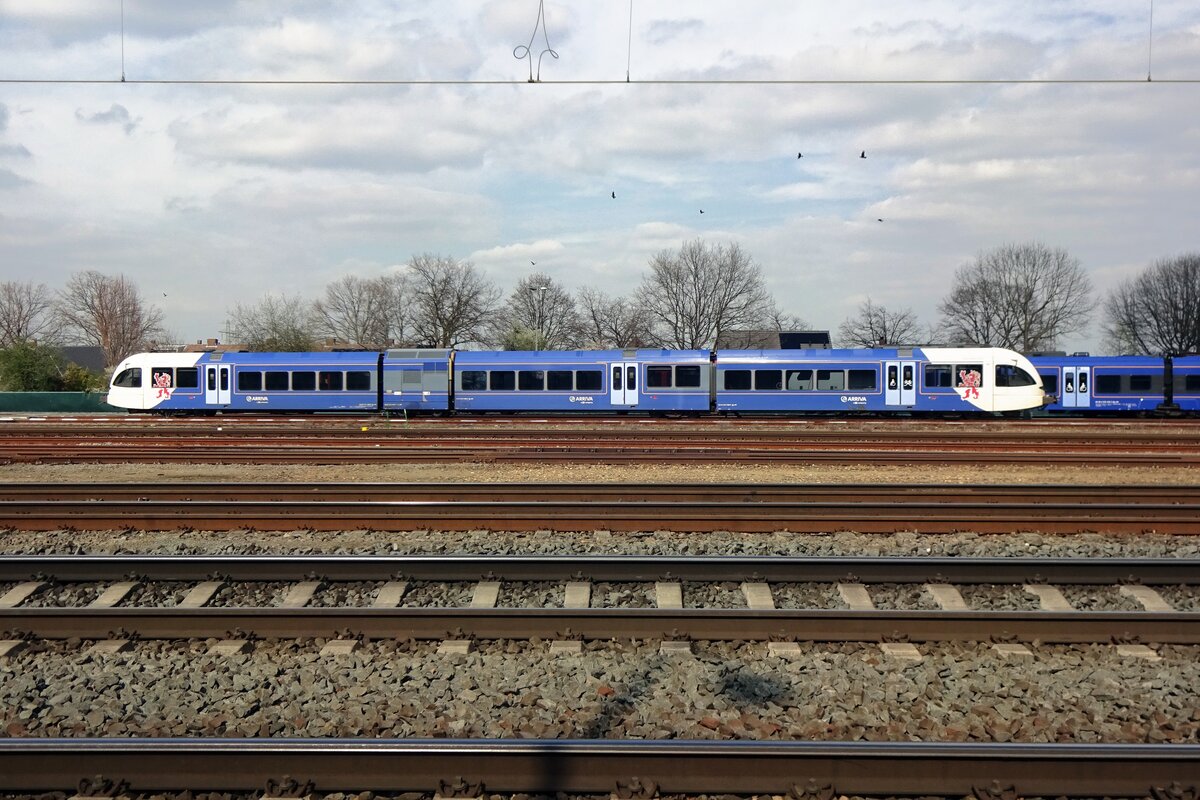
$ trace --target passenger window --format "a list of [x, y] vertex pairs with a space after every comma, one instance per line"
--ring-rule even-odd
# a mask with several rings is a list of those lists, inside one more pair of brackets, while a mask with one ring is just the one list
[[298, 371], [291, 374], [291, 387], [293, 391], [314, 391], [316, 388], [316, 373], [312, 371]]
[[751, 370], [724, 370], [722, 374], [724, 378], [724, 390], [741, 391], [750, 390], [751, 386]]
[[697, 388], [701, 386], [701, 375], [699, 366], [677, 366], [675, 369], [675, 388]]
[[1120, 393], [1121, 387], [1121, 375], [1104, 374], [1095, 376], [1095, 394], [1116, 394]]
[[1068, 371], [1064, 377], [1064, 393], [1068, 393], [1073, 394], [1075, 390], [1074, 383], [1074, 371]]
[[552, 391], [569, 391], [573, 389], [573, 373], [570, 371], [552, 370], [547, 372], [547, 388]]
[[288, 379], [289, 377], [287, 372], [279, 371], [269, 371], [265, 373], [265, 379], [264, 388], [268, 391], [287, 391], [289, 387]]
[[1088, 373], [1085, 371], [1080, 371], [1078, 375], [1078, 391], [1080, 394], [1084, 394], [1088, 393]]
[[1151, 388], [1151, 376], [1147, 375], [1131, 375], [1129, 378], [1129, 387], [1131, 391], [1149, 391]]
[[926, 364], [924, 370], [924, 386], [927, 388], [949, 388], [953, 385], [951, 379], [953, 368], [947, 365], [932, 365]]
[[515, 389], [515, 371], [491, 371], [489, 374], [489, 388], [493, 391], [511, 391]]
[[[217, 367], [210, 367], [206, 369], [207, 377], [206, 383], [208, 391], [216, 391], [216, 377]], [[285, 383], [286, 381], [286, 373], [284, 373], [285, 377]], [[286, 389], [286, 382], [285, 387]]]
[[1057, 373], [1040, 373], [1045, 393], [1050, 394], [1057, 395], [1058, 389], [1058, 377]]
[[887, 388], [890, 390], [896, 390], [898, 387], [898, 368], [894, 365], [887, 366]]
[[348, 371], [346, 374], [346, 389], [350, 391], [370, 391], [372, 384], [372, 373], [368, 371]]
[[1200, 391], [1200, 374], [1192, 374], [1184, 376], [1184, 391], [1191, 392], [1196, 391]]
[[174, 388], [174, 378], [172, 368], [162, 367], [156, 367], [151, 369], [151, 374], [152, 388], [161, 389], [170, 389]]
[[845, 389], [845, 372], [841, 370], [817, 370], [817, 385], [816, 387], [818, 391], [841, 391]]
[[786, 370], [786, 386], [789, 391], [808, 391], [812, 389], [812, 370]]
[[321, 371], [319, 374], [319, 389], [322, 391], [341, 391], [343, 387], [343, 376], [341, 372], [335, 372]]
[[636, 390], [637, 386], [637, 366], [628, 366], [626, 369], [626, 386], [628, 391]]
[[577, 391], [598, 391], [602, 389], [602, 373], [598, 370], [590, 370], [588, 371], [577, 371], [575, 374], [575, 386]]
[[782, 370], [754, 370], [754, 384], [755, 390], [782, 390]]
[[418, 367], [401, 371], [401, 382], [402, 388], [419, 389], [422, 385], [422, 371]]
[[955, 388], [971, 387], [978, 388], [984, 386], [983, 373], [981, 364], [958, 364], [955, 370]]
[[240, 392], [256, 392], [262, 390], [262, 373], [255, 371], [252, 372], [239, 370], [237, 374], [237, 390]]
[[523, 391], [539, 391], [544, 390], [544, 371], [539, 370], [533, 371], [521, 370], [518, 375], [519, 379], [519, 389]]
[[194, 367], [185, 367], [176, 369], [176, 387], [181, 389], [190, 388], [194, 389], [199, 387], [198, 369]]
[[623, 386], [622, 379], [622, 370], [620, 366], [615, 366], [612, 371], [613, 383], [612, 385], [614, 390], [621, 391]]
[[647, 373], [646, 386], [648, 389], [655, 388], [671, 388], [672, 384], [672, 367], [668, 366], [648, 366], [646, 371]]
[[220, 387], [221, 391], [228, 391], [229, 387], [229, 382], [230, 368], [226, 367], [219, 368], [220, 374]]
[[483, 391], [487, 389], [487, 372], [480, 370], [473, 370], [461, 372], [461, 388], [465, 391]]
[[[1000, 387], [1017, 387], [1035, 385], [1037, 381], [1024, 370], [1014, 365], [1003, 365], [997, 364], [995, 370], [995, 386]], [[1081, 386], [1081, 392], [1085, 390]]]
[[848, 389], [861, 391], [870, 390], [875, 390], [877, 385], [877, 375], [876, 371], [871, 369], [865, 370], [848, 370]]
[[121, 372], [113, 381], [114, 386], [125, 388], [141, 388], [141, 368], [130, 368]]

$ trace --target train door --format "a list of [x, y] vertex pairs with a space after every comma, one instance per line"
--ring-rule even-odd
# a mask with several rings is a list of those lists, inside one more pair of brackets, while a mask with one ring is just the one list
[[227, 364], [206, 364], [204, 368], [205, 374], [205, 403], [209, 406], [228, 406], [231, 402], [231, 366]]
[[1062, 381], [1062, 397], [1061, 402], [1064, 408], [1090, 408], [1090, 367], [1064, 367]]
[[887, 361], [885, 365], [885, 396], [886, 404], [890, 407], [913, 407], [916, 402], [916, 390], [915, 385], [916, 361]]
[[632, 407], [638, 404], [638, 366], [636, 362], [612, 362], [610, 366], [609, 376], [610, 382], [610, 404], [614, 407]]

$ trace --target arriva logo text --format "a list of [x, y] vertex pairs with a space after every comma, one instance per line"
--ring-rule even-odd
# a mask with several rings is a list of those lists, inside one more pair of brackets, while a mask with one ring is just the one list
[[569, 401], [572, 403], [589, 404], [593, 403], [593, 396], [569, 396]]
[[867, 400], [866, 396], [856, 395], [842, 395], [839, 400], [843, 403], [866, 403]]

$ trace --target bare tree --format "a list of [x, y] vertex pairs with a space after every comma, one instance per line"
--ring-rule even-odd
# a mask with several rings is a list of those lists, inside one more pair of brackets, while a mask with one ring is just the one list
[[1094, 305], [1091, 284], [1079, 261], [1060, 248], [1051, 248], [1039, 243], [1005, 245], [982, 254], [956, 271], [954, 286], [938, 307], [943, 317], [942, 328], [955, 344], [1004, 347], [1026, 352], [1052, 349], [1060, 337], [1080, 330], [1089, 321]]
[[1105, 331], [1110, 345], [1115, 351], [1148, 354], [1176, 354], [1200, 351], [1200, 253], [1191, 253], [1172, 258], [1158, 260], [1136, 277], [1121, 284], [1107, 297]]
[[414, 256], [408, 263], [413, 311], [412, 329], [414, 341], [436, 347], [453, 347], [485, 338], [501, 295], [500, 290], [489, 281], [469, 262], [461, 262], [451, 257], [428, 254]]
[[924, 339], [922, 330], [912, 309], [904, 309], [894, 312], [890, 311], [884, 306], [873, 303], [869, 297], [859, 307], [855, 316], [847, 318], [838, 329], [839, 345], [853, 347], [874, 347], [886, 345], [913, 344]]
[[8, 281], [0, 283], [0, 348], [6, 348], [18, 344], [36, 341], [44, 343], [52, 341], [57, 337], [59, 321], [54, 312], [53, 295], [44, 284], [35, 285], [31, 282]]
[[786, 331], [809, 330], [809, 323], [798, 315], [784, 312], [773, 304], [766, 318], [766, 325], [777, 333]]
[[392, 272], [377, 279], [383, 299], [382, 313], [385, 327], [382, 346], [397, 344], [402, 346], [409, 344], [412, 337], [412, 324], [413, 318], [411, 277], [403, 272]]
[[312, 350], [315, 345], [317, 324], [312, 315], [310, 305], [298, 295], [294, 296], [268, 294], [255, 305], [238, 304], [228, 313], [227, 334], [232, 340], [252, 350], [262, 351], [300, 352]]
[[597, 290], [585, 287], [579, 292], [578, 303], [580, 310], [583, 342], [589, 346], [599, 348], [633, 348], [647, 346], [650, 342], [650, 322], [647, 312], [638, 304], [623, 297], [611, 297]]
[[502, 343], [506, 346], [526, 346], [528, 337], [511, 335], [522, 332], [532, 332], [532, 349], [561, 350], [576, 348], [582, 337], [582, 328], [574, 300], [568, 291], [544, 273], [533, 273], [520, 280], [508, 299], [500, 323]]
[[73, 274], [59, 294], [57, 312], [67, 338], [78, 343], [98, 346], [103, 349], [106, 365], [111, 367], [141, 348], [162, 329], [162, 314], [160, 310], [144, 302], [133, 283], [123, 275], [113, 276], [90, 270]]
[[678, 252], [664, 250], [652, 258], [650, 268], [637, 293], [638, 304], [647, 310], [651, 320], [654, 340], [661, 345], [681, 349], [696, 349], [710, 347], [724, 330], [761, 327], [774, 305], [764, 286], [761, 270], [737, 244], [710, 246], [698, 239], [685, 243]]

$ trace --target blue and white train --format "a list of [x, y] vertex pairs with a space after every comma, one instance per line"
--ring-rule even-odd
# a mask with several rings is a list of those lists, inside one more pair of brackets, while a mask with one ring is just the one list
[[998, 348], [925, 348], [802, 350], [735, 350], [479, 351], [428, 349], [319, 353], [139, 353], [124, 360], [114, 372], [107, 403], [132, 411], [174, 414], [253, 412], [623, 412], [694, 414], [725, 413], [881, 413], [992, 414], [1039, 409], [1048, 402], [1038, 372], [1024, 355]]
[[1052, 414], [1083, 414], [1088, 415], [1175, 412], [1192, 414], [1200, 412], [1200, 356], [1155, 357], [1141, 356], [1093, 356], [1083, 353], [1072, 355], [1058, 354], [1032, 355], [1030, 359], [1053, 401], [1047, 404], [1045, 411]]

